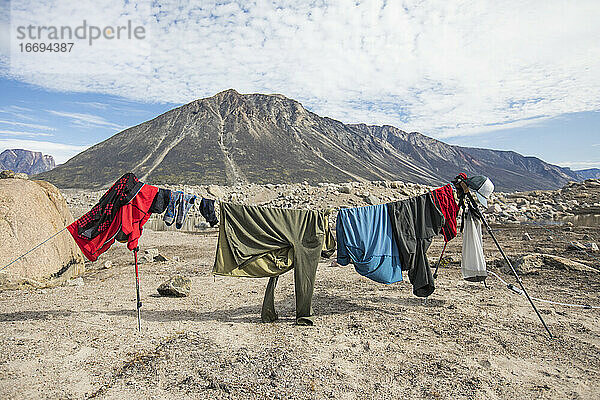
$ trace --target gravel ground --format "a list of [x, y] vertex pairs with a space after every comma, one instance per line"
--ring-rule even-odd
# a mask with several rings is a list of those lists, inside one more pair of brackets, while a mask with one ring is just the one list
[[[118, 243], [95, 263], [88, 263], [83, 286], [64, 286], [51, 289], [0, 292], [0, 399], [47, 398], [150, 399], [421, 399], [491, 399], [526, 398], [559, 399], [599, 399], [600, 391], [600, 310], [537, 304], [555, 337], [550, 340], [525, 298], [506, 290], [497, 279], [488, 278], [488, 287], [462, 280], [459, 268], [461, 236], [450, 242], [447, 260], [436, 283], [437, 289], [426, 304], [412, 295], [409, 282], [385, 286], [361, 277], [350, 267], [331, 267], [331, 259], [320, 263], [314, 297], [315, 327], [303, 327], [294, 325], [293, 273], [282, 276], [275, 297], [281, 320], [271, 324], [260, 323], [260, 309], [267, 280], [212, 277], [211, 272], [217, 236], [216, 230], [190, 233], [145, 230], [140, 248], [156, 248], [171, 261], [141, 264], [142, 334], [136, 331], [134, 271], [131, 254]], [[584, 239], [600, 242], [600, 227], [575, 227], [569, 233], [557, 226], [548, 227], [551, 232], [536, 226], [502, 225], [496, 234], [512, 258], [535, 251], [565, 256], [599, 268], [598, 254], [565, 251], [568, 241]], [[542, 269], [523, 275], [523, 282], [534, 296], [558, 301], [600, 305], [600, 277], [597, 272]], [[157, 297], [156, 287], [175, 272], [192, 278], [192, 294], [184, 298]], [[489, 237], [485, 235], [486, 256], [491, 266], [499, 256]], [[428, 253], [432, 260], [439, 256], [443, 242], [438, 238]], [[109, 269], [102, 268], [106, 260], [113, 261]], [[496, 270], [504, 279], [514, 282], [511, 277]], [[533, 240], [520, 240], [525, 231]]]

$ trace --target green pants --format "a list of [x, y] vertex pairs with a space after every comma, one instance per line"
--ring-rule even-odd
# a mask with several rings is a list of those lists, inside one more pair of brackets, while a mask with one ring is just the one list
[[242, 277], [270, 277], [263, 303], [261, 317], [264, 322], [270, 322], [278, 319], [274, 307], [274, 293], [278, 276], [292, 269], [294, 270], [297, 324], [312, 325], [312, 298], [317, 266], [322, 251], [331, 252], [335, 245], [328, 223], [328, 211], [281, 209], [221, 203], [220, 208], [221, 221], [215, 262], [213, 273], [219, 275]]

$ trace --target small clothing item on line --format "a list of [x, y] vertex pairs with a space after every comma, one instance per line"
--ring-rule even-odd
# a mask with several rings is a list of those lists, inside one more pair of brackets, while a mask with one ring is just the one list
[[202, 197], [199, 207], [201, 213], [203, 217], [204, 217], [211, 227], [213, 227], [218, 224], [218, 220], [216, 214], [214, 204], [215, 204], [215, 200], [203, 198]]
[[457, 234], [457, 218], [460, 208], [455, 199], [452, 184], [449, 184], [434, 190], [432, 192], [436, 205], [440, 210], [444, 216], [445, 222], [442, 228], [442, 233], [444, 237], [444, 241], [447, 242], [453, 239]]
[[153, 214], [160, 214], [164, 213], [166, 209], [169, 204], [171, 195], [171, 191], [169, 189], [165, 189], [159, 188], [158, 192], [154, 199], [149, 211]]
[[337, 248], [337, 264], [344, 265], [353, 263], [357, 272], [362, 275], [377, 282], [388, 284], [402, 281], [402, 272], [399, 252], [393, 236], [391, 221], [385, 204], [354, 208], [340, 209], [337, 216], [336, 228]]
[[213, 274], [237, 277], [270, 277], [262, 307], [261, 316], [262, 322], [272, 322], [278, 318], [274, 305], [274, 293], [279, 275], [293, 269], [294, 273], [296, 304], [296, 322], [300, 325], [313, 325], [312, 314], [312, 298], [317, 267], [322, 251], [332, 251], [328, 246], [335, 246], [335, 242], [329, 229], [329, 211], [283, 209], [220, 203], [220, 223], [218, 241]]
[[[105, 210], [107, 214], [105, 220], [110, 222], [108, 227], [91, 239], [79, 234], [81, 230], [89, 220], [80, 218], [67, 227], [68, 230], [83, 253], [90, 261], [94, 261], [113, 244], [119, 234], [126, 239], [128, 249], [132, 250], [138, 247], [138, 239], [141, 237], [143, 226], [147, 221], [151, 214], [149, 210], [158, 191], [158, 188], [147, 184], [142, 184], [142, 186], [132, 199], [115, 211], [113, 209]], [[110, 216], [112, 220], [106, 219]]]
[[197, 197], [194, 195], [186, 194], [181, 191], [171, 191], [169, 200], [163, 220], [167, 226], [171, 226], [175, 222], [177, 230], [181, 228], [188, 212], [194, 204]]
[[461, 269], [462, 274], [464, 279], [468, 281], [477, 282], [485, 280], [488, 274], [483, 250], [482, 231], [481, 221], [473, 215], [467, 207], [464, 212], [463, 224], [462, 228], [463, 238]]
[[430, 192], [419, 196], [387, 204], [388, 212], [390, 216], [393, 234], [399, 251], [401, 265], [404, 270], [408, 270], [409, 279], [413, 287], [413, 294], [419, 297], [426, 297], [432, 294], [435, 289], [434, 280], [426, 254], [434, 236], [438, 235], [445, 222], [443, 214], [434, 203], [433, 196]]

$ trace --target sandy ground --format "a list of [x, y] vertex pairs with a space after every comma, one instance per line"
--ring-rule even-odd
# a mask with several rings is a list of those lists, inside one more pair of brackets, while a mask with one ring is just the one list
[[[319, 266], [313, 302], [316, 326], [304, 327], [294, 325], [293, 275], [283, 275], [275, 296], [281, 320], [271, 324], [261, 323], [259, 313], [267, 280], [212, 277], [211, 272], [217, 235], [215, 230], [198, 233], [145, 231], [140, 248], [156, 247], [170, 259], [177, 254], [182, 260], [141, 264], [142, 334], [136, 331], [133, 256], [119, 243], [89, 266], [82, 286], [65, 286], [52, 289], [0, 292], [0, 399], [49, 398], [148, 399], [500, 399], [600, 399], [600, 310], [538, 304], [555, 338], [550, 340], [525, 298], [508, 291], [493, 277], [488, 280], [489, 288], [462, 280], [459, 268], [461, 236], [452, 241], [448, 253], [454, 262], [442, 268], [435, 292], [426, 304], [412, 295], [409, 281], [387, 286], [360, 277], [351, 267], [330, 267], [331, 260], [324, 260]], [[558, 301], [600, 305], [600, 275], [595, 272], [540, 270], [522, 277], [532, 295]], [[550, 252], [599, 266], [597, 257], [563, 251], [566, 241], [586, 236], [599, 242], [600, 228], [577, 227], [573, 233], [554, 226], [554, 241], [547, 241], [548, 232], [540, 228], [507, 228], [496, 233], [512, 257], [534, 251]], [[192, 279], [192, 294], [185, 298], [157, 297], [156, 286], [176, 272]], [[486, 234], [487, 258], [491, 261], [500, 256]], [[437, 238], [429, 252], [431, 260], [438, 258], [443, 241]], [[535, 239], [529, 243], [519, 240], [525, 229]], [[114, 262], [110, 269], [101, 269], [106, 260]], [[514, 282], [508, 274], [501, 277]]]

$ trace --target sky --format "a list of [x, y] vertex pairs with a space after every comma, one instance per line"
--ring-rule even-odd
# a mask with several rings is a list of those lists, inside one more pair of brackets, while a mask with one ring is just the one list
[[[232, 87], [241, 93], [279, 93], [299, 101], [310, 111], [349, 123], [390, 124], [406, 131], [415, 131], [458, 145], [512, 150], [576, 169], [600, 166], [600, 2], [596, 1], [532, 1], [344, 0], [294, 1], [290, 0], [252, 1], [94, 1], [0, 0], [0, 150], [19, 147], [51, 154], [60, 162], [130, 126], [140, 123], [178, 106]], [[23, 36], [19, 27], [68, 27], [74, 31], [86, 21], [86, 38], [51, 38], [47, 29]], [[27, 52], [21, 47], [29, 43], [62, 43], [73, 42], [71, 52]], [[93, 39], [90, 25], [113, 36]], [[115, 26], [132, 27], [115, 39]], [[130, 32], [138, 26], [143, 35], [132, 37]]]

